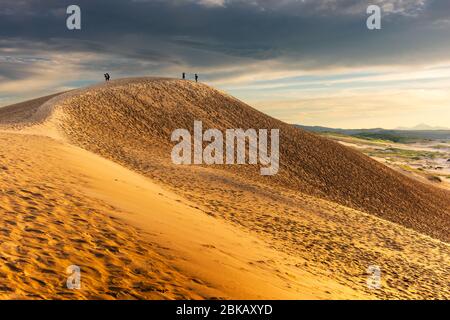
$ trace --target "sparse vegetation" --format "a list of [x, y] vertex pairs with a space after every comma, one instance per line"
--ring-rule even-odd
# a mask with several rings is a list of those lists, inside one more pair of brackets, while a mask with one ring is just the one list
[[371, 156], [380, 157], [397, 157], [401, 159], [413, 160], [432, 159], [440, 158], [445, 157], [445, 153], [427, 151], [411, 150], [395, 148], [387, 148], [383, 150], [368, 149], [371, 150], [367, 153]]
[[437, 150], [446, 149], [450, 149], [450, 145], [443, 144], [439, 144], [439, 145], [432, 146], [433, 149], [439, 149]]
[[361, 133], [354, 135], [354, 136], [359, 138], [374, 141], [372, 140], [386, 142], [407, 143], [417, 142], [420, 139], [410, 138], [404, 137], [391, 134], [383, 133], [372, 133], [366, 132], [368, 133]]
[[427, 179], [433, 182], [440, 183], [442, 182], [442, 179], [438, 176], [433, 175], [429, 175], [428, 177], [427, 175]]

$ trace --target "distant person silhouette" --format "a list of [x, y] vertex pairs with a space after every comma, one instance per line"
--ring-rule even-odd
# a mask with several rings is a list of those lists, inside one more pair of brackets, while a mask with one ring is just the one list
[[110, 81], [110, 77], [109, 73], [106, 73], [106, 79], [108, 83]]
[[182, 79], [185, 80], [186, 78], [186, 74], [184, 71], [182, 74]]
[[108, 77], [106, 73], [104, 75], [106, 83], [108, 81]]
[[195, 81], [198, 82], [198, 78], [199, 78], [197, 73], [196, 75], [195, 73]]

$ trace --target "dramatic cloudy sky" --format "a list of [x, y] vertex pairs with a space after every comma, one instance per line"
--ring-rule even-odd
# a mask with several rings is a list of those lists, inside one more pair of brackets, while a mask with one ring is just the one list
[[[141, 75], [158, 75], [177, 77], [183, 72], [199, 73], [202, 81], [227, 91], [270, 115], [291, 123], [351, 128], [412, 126], [423, 122], [437, 126], [450, 126], [450, 1], [445, 0], [71, 0], [0, 0], [0, 106], [26, 99], [102, 81], [103, 73], [108, 71], [114, 78]], [[80, 5], [82, 12], [82, 31], [69, 31], [66, 27], [66, 7], [71, 4]], [[382, 7], [382, 30], [370, 31], [366, 26], [368, 4], [376, 4]]]

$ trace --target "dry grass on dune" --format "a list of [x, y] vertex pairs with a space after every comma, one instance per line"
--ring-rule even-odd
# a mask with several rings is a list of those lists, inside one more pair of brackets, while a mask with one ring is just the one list
[[[170, 79], [143, 78], [122, 80], [23, 104], [16, 113], [12, 107], [0, 115], [0, 122], [21, 127], [25, 122], [42, 123], [20, 132], [27, 137], [4, 133], [0, 142], [9, 147], [2, 155], [9, 174], [0, 187], [6, 190], [0, 211], [0, 217], [8, 226], [0, 230], [0, 237], [11, 245], [4, 248], [8, 261], [27, 260], [12, 244], [20, 242], [33, 261], [17, 272], [0, 268], [0, 295], [3, 275], [11, 283], [25, 281], [17, 275], [30, 272], [42, 280], [43, 257], [51, 256], [52, 269], [59, 270], [68, 262], [60, 254], [67, 251], [101, 272], [101, 282], [93, 274], [88, 280], [93, 291], [81, 298], [119, 296], [152, 298], [211, 297], [211, 291], [224, 297], [315, 298], [450, 298], [448, 282], [450, 271], [449, 219], [450, 203], [449, 193], [411, 180], [357, 152], [269, 117], [225, 94], [201, 84]], [[280, 147], [281, 155], [279, 175], [262, 178], [258, 166], [174, 166], [170, 158], [172, 130], [180, 128], [192, 129], [194, 120], [202, 120], [204, 129], [253, 128], [281, 128]], [[123, 190], [111, 184], [119, 169], [81, 170], [80, 165], [65, 167], [66, 160], [74, 157], [51, 151], [56, 147], [54, 140], [35, 136], [55, 130], [60, 134], [60, 144], [72, 149], [76, 145], [139, 173], [183, 198], [176, 200], [154, 198], [155, 189], [145, 180], [142, 184], [123, 183]], [[144, 280], [128, 263], [141, 263], [145, 258], [156, 263], [158, 273], [153, 269], [144, 275], [167, 290], [165, 296], [146, 292], [137, 284]], [[378, 265], [382, 271], [382, 289], [369, 290], [366, 283], [369, 265]], [[28, 279], [17, 291], [30, 293], [39, 285]], [[46, 228], [51, 231], [30, 240], [27, 232]], [[86, 234], [89, 243], [79, 243], [66, 236], [64, 231], [78, 239], [80, 233]], [[107, 284], [122, 270], [123, 281], [115, 286]], [[56, 291], [56, 284], [43, 296], [52, 297], [67, 294]], [[157, 249], [158, 245], [166, 247], [176, 258], [170, 259]], [[28, 177], [26, 173], [35, 168], [42, 171], [37, 177]], [[30, 158], [14, 162], [26, 148]], [[78, 188], [80, 178], [91, 182], [82, 189]], [[158, 236], [146, 237], [141, 230], [150, 231]], [[124, 181], [132, 174], [120, 169]], [[106, 246], [121, 248], [119, 252], [105, 250]], [[68, 220], [64, 225], [57, 224], [61, 216]], [[45, 163], [45, 154], [55, 158], [49, 163]], [[104, 230], [98, 222], [103, 219], [107, 222]], [[239, 279], [238, 284], [229, 285], [232, 279]], [[210, 270], [222, 269], [223, 276]], [[33, 139], [30, 145], [19, 139]], [[15, 222], [12, 215], [16, 210], [19, 214]], [[100, 179], [106, 181], [94, 188]]]

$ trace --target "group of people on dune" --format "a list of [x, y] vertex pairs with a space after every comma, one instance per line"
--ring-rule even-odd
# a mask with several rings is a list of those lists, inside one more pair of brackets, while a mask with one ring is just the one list
[[[110, 73], [105, 73], [104, 75], [106, 83], [107, 82], [109, 82], [111, 78], [109, 74]], [[198, 74], [195, 74], [194, 77], [194, 78], [197, 83], [199, 78]], [[186, 74], [184, 71], [182, 74], [182, 79], [185, 80], [186, 78]]]
[[[186, 74], [184, 71], [182, 74], [182, 79], [185, 80], [186, 78]], [[194, 77], [196, 82], [198, 82], [199, 76], [198, 78], [198, 74], [195, 74]]]

